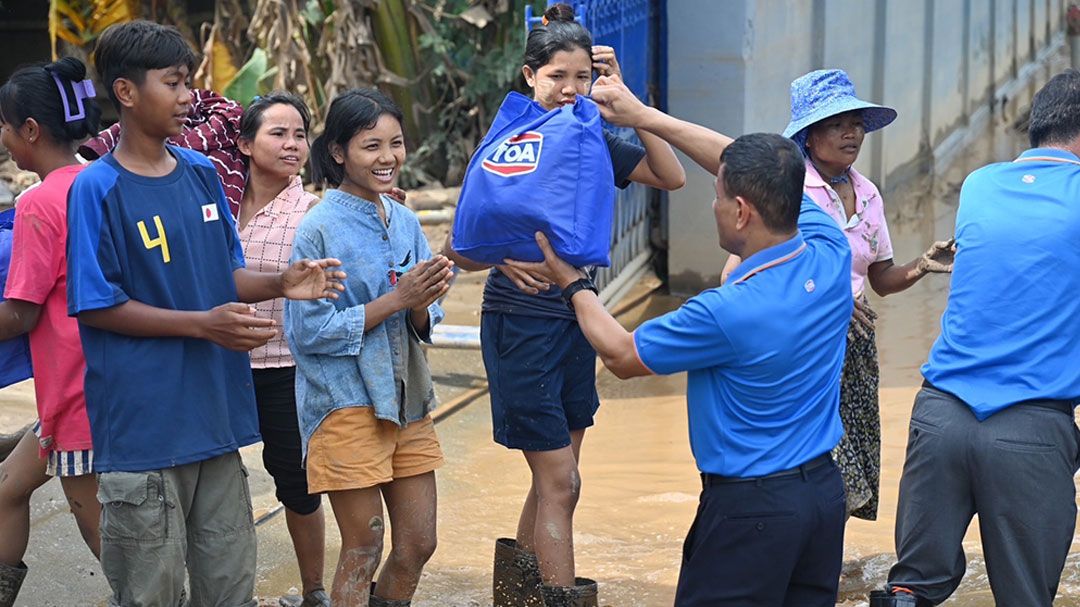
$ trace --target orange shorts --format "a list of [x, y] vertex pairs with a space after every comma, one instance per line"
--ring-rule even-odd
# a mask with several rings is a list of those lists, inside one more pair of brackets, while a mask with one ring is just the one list
[[367, 488], [387, 483], [393, 480], [428, 473], [442, 466], [444, 459], [431, 417], [427, 416], [402, 428], [392, 422], [376, 418], [372, 406], [354, 406], [334, 411], [323, 420], [309, 441], [306, 464], [309, 493], [313, 494], [325, 492]]

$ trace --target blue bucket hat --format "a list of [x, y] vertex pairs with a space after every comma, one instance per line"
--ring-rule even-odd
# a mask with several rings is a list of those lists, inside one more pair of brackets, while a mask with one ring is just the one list
[[865, 129], [867, 133], [883, 128], [896, 119], [897, 113], [894, 109], [867, 102], [856, 97], [854, 86], [846, 72], [838, 69], [812, 71], [791, 82], [791, 119], [783, 134], [797, 143], [802, 150], [805, 146], [808, 126], [832, 116], [854, 110], [862, 110]]

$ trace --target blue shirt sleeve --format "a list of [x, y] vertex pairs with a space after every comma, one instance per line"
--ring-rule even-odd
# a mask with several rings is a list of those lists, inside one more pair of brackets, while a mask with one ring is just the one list
[[643, 364], [656, 374], [668, 374], [730, 364], [735, 358], [734, 347], [713, 312], [722, 314], [723, 296], [717, 288], [703, 293], [690, 299], [679, 309], [644, 323], [633, 333], [635, 348]]
[[642, 146], [622, 139], [604, 128], [603, 133], [611, 158], [615, 184], [619, 189], [624, 189], [630, 185], [630, 175], [647, 153]]
[[122, 287], [122, 274], [117, 243], [106, 216], [108, 197], [116, 182], [116, 174], [106, 163], [95, 163], [76, 178], [68, 194], [67, 292], [68, 314], [74, 316], [84, 311], [108, 308], [125, 303], [130, 298]]
[[[358, 356], [364, 343], [365, 309], [364, 304], [339, 308], [332, 299], [320, 298], [312, 300], [286, 300], [285, 311], [285, 330], [288, 342], [294, 353], [305, 355]], [[291, 263], [305, 258], [316, 259], [326, 257], [319, 228], [308, 227], [319, 223], [317, 214], [309, 214], [302, 220], [294, 238]]]
[[834, 219], [818, 206], [809, 196], [803, 193], [798, 222], [798, 227], [805, 240], [816, 238], [826, 239], [836, 242], [842, 241], [847, 242], [845, 235]]

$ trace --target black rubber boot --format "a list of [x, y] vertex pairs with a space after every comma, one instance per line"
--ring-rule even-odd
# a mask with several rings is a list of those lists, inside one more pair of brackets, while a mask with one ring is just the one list
[[27, 573], [27, 568], [25, 563], [21, 563], [17, 566], [12, 566], [0, 564], [0, 607], [13, 607], [17, 596]]
[[567, 587], [542, 586], [542, 591], [544, 602], [544, 607], [598, 607], [598, 587], [596, 582], [589, 578], [575, 578], [575, 586]]
[[869, 607], [918, 607], [929, 606], [930, 602], [922, 601], [912, 594], [907, 592], [890, 592], [886, 590], [877, 590], [871, 592], [869, 596]]
[[369, 596], [369, 607], [410, 607], [411, 603], [411, 599], [404, 600], [386, 599], [376, 596], [376, 582], [372, 582], [370, 587]]
[[544, 607], [541, 589], [542, 583], [537, 559], [535, 554], [517, 548], [516, 540], [508, 538], [501, 538], [496, 541], [493, 570], [493, 607]]

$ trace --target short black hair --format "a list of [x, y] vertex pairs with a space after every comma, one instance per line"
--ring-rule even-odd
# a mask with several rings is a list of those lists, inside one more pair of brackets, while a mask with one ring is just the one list
[[1029, 139], [1032, 147], [1039, 147], [1050, 144], [1067, 144], [1080, 136], [1080, 73], [1075, 69], [1068, 69], [1052, 78], [1034, 96], [1031, 104], [1029, 128]]
[[729, 197], [741, 196], [755, 207], [768, 230], [778, 233], [789, 233], [796, 229], [803, 195], [803, 186], [805, 174], [805, 161], [798, 147], [793, 141], [778, 134], [766, 133], [755, 133], [740, 136], [725, 148], [720, 159], [723, 166], [723, 185]]
[[590, 57], [593, 40], [589, 31], [580, 23], [576, 21], [574, 10], [569, 4], [557, 3], [549, 7], [543, 14], [548, 23], [535, 26], [528, 33], [523, 62], [534, 72], [550, 62], [552, 57], [559, 51], [573, 51], [579, 48], [585, 50]]
[[239, 137], [253, 141], [262, 123], [262, 117], [266, 110], [275, 105], [281, 104], [290, 106], [296, 109], [302, 118], [303, 125], [305, 130], [310, 129], [311, 115], [305, 102], [298, 96], [288, 92], [278, 90], [255, 98], [245, 110], [240, 122]]
[[346, 149], [350, 140], [361, 131], [373, 128], [381, 116], [390, 115], [403, 124], [403, 114], [399, 107], [386, 95], [377, 89], [370, 88], [348, 89], [338, 95], [331, 103], [327, 116], [323, 133], [312, 142], [310, 157], [313, 183], [338, 187], [344, 179], [344, 167], [334, 160], [330, 152], [330, 142], [336, 143]]
[[176, 28], [142, 20], [136, 20], [109, 26], [101, 36], [94, 51], [94, 64], [111, 100], [118, 111], [122, 109], [113, 89], [114, 82], [120, 78], [129, 79], [137, 85], [144, 83], [146, 71], [186, 65], [190, 73], [195, 69], [196, 56], [188, 43]]
[[77, 111], [78, 103], [74, 87], [86, 78], [86, 66], [76, 58], [65, 57], [53, 63], [27, 66], [16, 71], [0, 89], [0, 121], [18, 128], [24, 124], [28, 118], [33, 118], [43, 129], [51, 140], [60, 144], [69, 144], [97, 134], [102, 110], [93, 98], [82, 98], [84, 117], [67, 122], [67, 115], [74, 115]]

